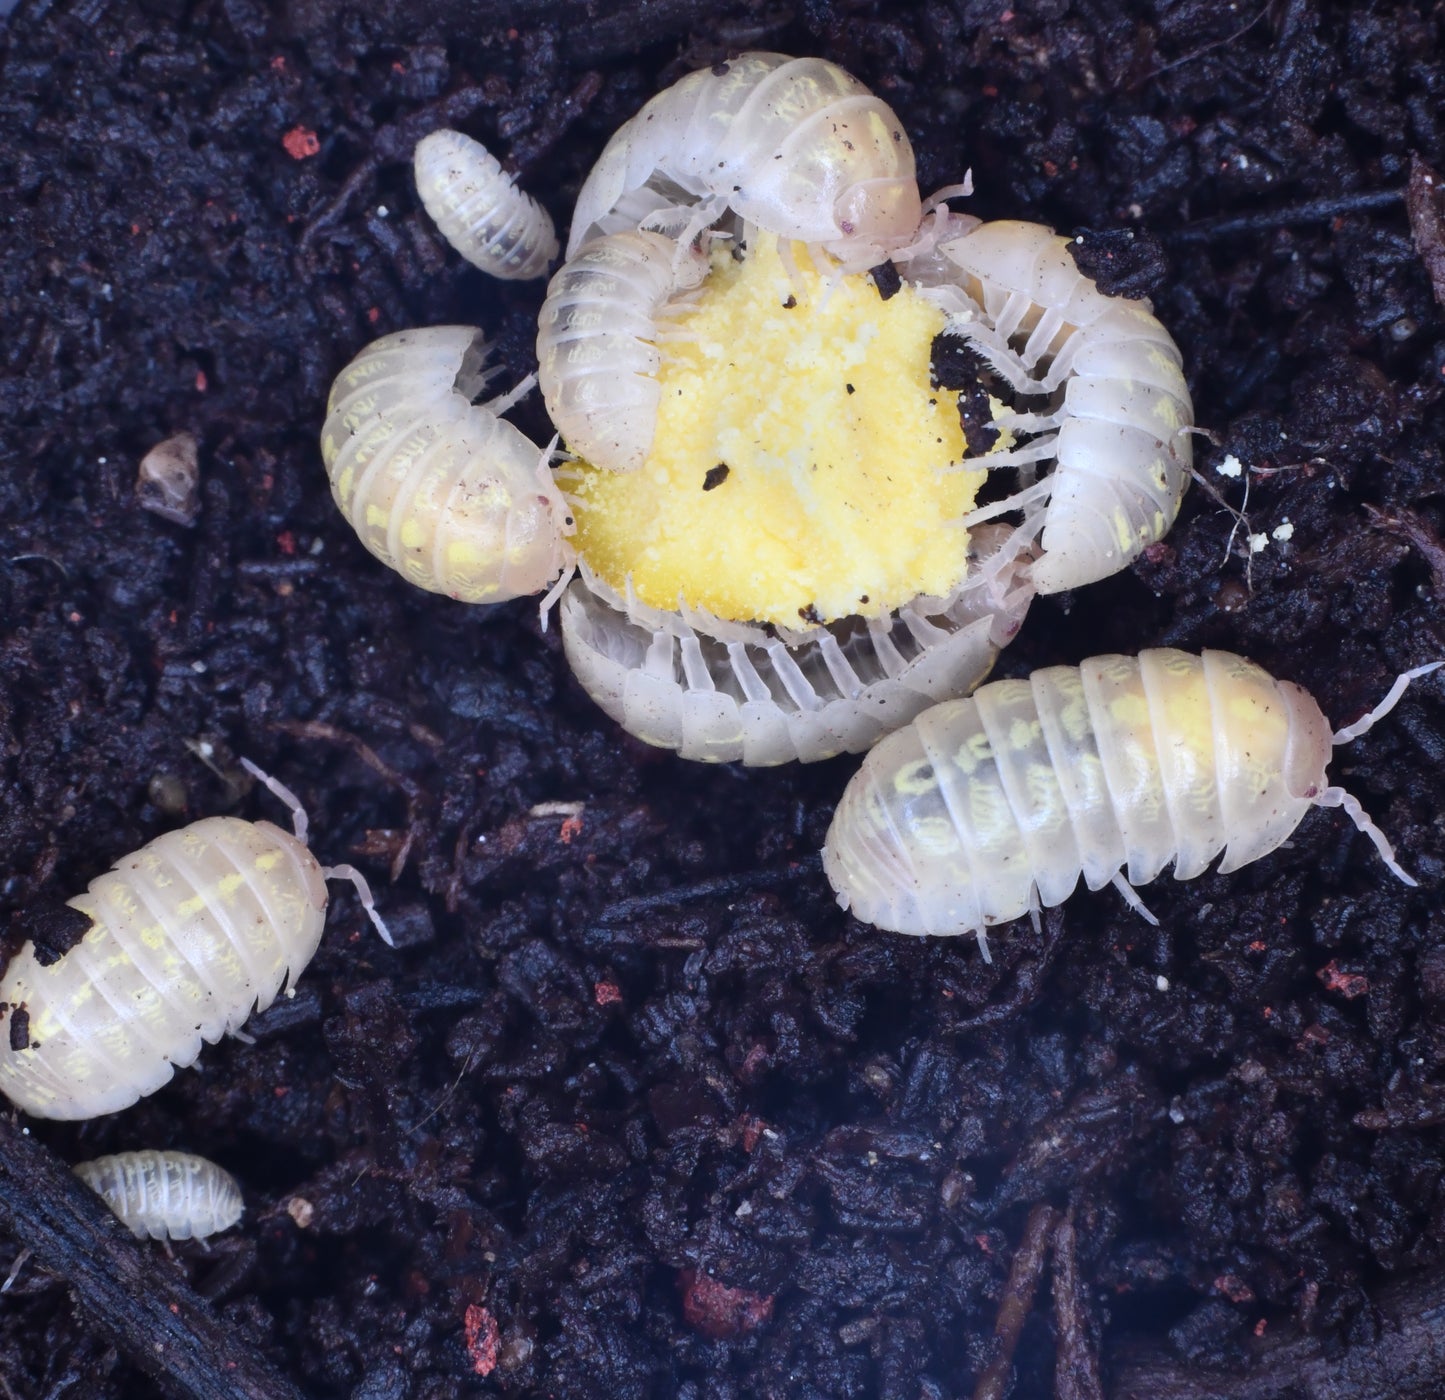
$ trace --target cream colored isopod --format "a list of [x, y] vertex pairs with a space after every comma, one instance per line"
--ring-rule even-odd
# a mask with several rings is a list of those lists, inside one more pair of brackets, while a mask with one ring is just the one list
[[164, 1240], [203, 1239], [231, 1228], [240, 1220], [244, 1208], [240, 1188], [233, 1176], [214, 1162], [192, 1153], [151, 1149], [108, 1155], [77, 1165], [73, 1172], [103, 1199], [112, 1211], [137, 1237]]
[[1132, 886], [1153, 880], [1172, 860], [1176, 879], [1196, 878], [1223, 849], [1220, 873], [1229, 873], [1279, 847], [1313, 806], [1340, 806], [1375, 844], [1389, 867], [1404, 883], [1415, 885], [1356, 799], [1325, 776], [1331, 748], [1357, 737], [1394, 706], [1411, 680], [1445, 663], [1435, 662], [1402, 674], [1382, 703], [1355, 724], [1333, 734], [1317, 703], [1298, 685], [1275, 680], [1255, 664], [1228, 652], [1155, 649], [1133, 656], [1109, 655], [985, 685], [970, 698], [937, 705], [874, 747], [844, 792], [824, 845], [824, 868], [841, 904], [864, 922], [908, 935], [975, 933], [986, 956], [985, 928], [1065, 901], [1082, 875], [1091, 890], [1111, 883], [1151, 922]]
[[540, 449], [500, 414], [533, 386], [530, 377], [504, 398], [481, 404], [473, 402], [498, 369], [483, 369], [490, 348], [476, 327], [445, 326], [394, 333], [367, 345], [334, 381], [321, 438], [322, 454], [337, 505], [369, 551], [416, 586], [470, 603], [497, 602], [541, 592], [572, 564], [569, 513], [549, 471], [550, 448]]
[[560, 248], [551, 216], [530, 196], [520, 190], [485, 146], [460, 132], [441, 128], [419, 141], [414, 153], [414, 175], [418, 193], [427, 211], [453, 249], [479, 270], [501, 279], [522, 280], [542, 276]]
[[121, 1110], [168, 1083], [176, 1068], [193, 1064], [203, 1046], [239, 1029], [253, 1012], [264, 1010], [312, 958], [323, 935], [329, 877], [352, 879], [377, 929], [390, 942], [362, 876], [350, 866], [321, 867], [305, 844], [306, 816], [290, 791], [249, 765], [293, 809], [294, 835], [269, 823], [214, 816], [161, 835], [93, 881], [86, 892], [66, 902], [92, 921], [85, 935], [55, 961], [42, 962], [32, 941], [20, 948], [0, 981], [0, 1002], [7, 1018], [0, 1034], [0, 1089], [17, 1107], [37, 1117], [83, 1119]]

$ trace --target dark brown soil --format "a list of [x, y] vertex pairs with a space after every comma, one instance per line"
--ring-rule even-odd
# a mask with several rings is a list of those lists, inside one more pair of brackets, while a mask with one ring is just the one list
[[[1244, 484], [1214, 471], [1229, 452], [1246, 468], [1252, 531], [1294, 530], [1247, 561], [1226, 510], [1195, 488], [1171, 537], [1129, 574], [1036, 608], [1001, 673], [1153, 644], [1229, 647], [1308, 687], [1340, 723], [1374, 704], [1400, 669], [1445, 654], [1439, 606], [1445, 328], [1427, 269], [1445, 270], [1436, 194], [1410, 160], [1445, 169], [1440, 12], [1412, 3], [1103, 5], [1096, 0], [591, 4], [24, 0], [0, 38], [0, 842], [10, 946], [54, 928], [53, 909], [118, 857], [189, 818], [226, 811], [277, 818], [276, 802], [232, 781], [243, 754], [295, 787], [311, 811], [318, 854], [365, 867], [402, 947], [383, 948], [346, 892], [298, 992], [137, 1108], [104, 1121], [0, 1130], [0, 1208], [34, 1258], [0, 1308], [0, 1394], [33, 1397], [177, 1394], [284, 1395], [390, 1400], [501, 1392], [566, 1397], [943, 1397], [1007, 1393], [994, 1330], [1018, 1336], [1014, 1395], [1119, 1395], [1438, 1395], [1440, 1294], [1413, 1280], [1445, 1258], [1442, 683], [1430, 679], [1336, 765], [1422, 881], [1406, 891], [1338, 813], [1312, 813], [1287, 848], [1235, 874], [1147, 888], [1157, 931], [1104, 891], [996, 938], [992, 967], [961, 941], [908, 941], [863, 928], [836, 910], [815, 855], [854, 760], [768, 772], [694, 767], [625, 739], [581, 694], [531, 604], [471, 609], [414, 590], [366, 556], [332, 506], [315, 445], [330, 378], [370, 338], [405, 326], [477, 321], [496, 335], [513, 376], [528, 371], [541, 284], [503, 286], [461, 266], [418, 210], [406, 157], [432, 125], [458, 124], [508, 155], [564, 227], [579, 181], [612, 129], [664, 83], [747, 46], [827, 55], [885, 95], [912, 133], [926, 190], [975, 172], [974, 212], [1087, 231], [1079, 255], [1107, 286], [1149, 296], [1186, 354], [1206, 479], [1236, 506]], [[143, 1144], [203, 1151], [238, 1173], [250, 1206], [242, 1229], [172, 1266], [105, 1223], [52, 1164]], [[139, 508], [134, 487], [140, 455], [180, 430], [201, 440], [202, 512], [189, 530]], [[1299, 1331], [1298, 1349], [1231, 1378], [1253, 1352]], [[517, 417], [537, 439], [548, 433], [535, 398]], [[583, 802], [579, 822], [534, 807]]]

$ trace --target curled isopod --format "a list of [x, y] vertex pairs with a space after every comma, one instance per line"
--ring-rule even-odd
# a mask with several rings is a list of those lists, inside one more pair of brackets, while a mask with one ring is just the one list
[[[930, 285], [924, 293], [949, 315], [947, 333], [965, 338], [1024, 402], [994, 425], [1028, 440], [987, 458], [988, 467], [1020, 466], [1028, 483], [1008, 499], [972, 512], [969, 523], [1021, 509], [1020, 543], [1043, 534], [1031, 581], [1041, 594], [1077, 587], [1114, 574], [1167, 533], [1177, 515], [1191, 470], [1193, 410], [1177, 347], [1146, 301], [1106, 296], [1076, 268], [1065, 239], [1043, 225], [1011, 221], [983, 223], [960, 216], [944, 216], [916, 260], [903, 262], [904, 274]], [[1053, 471], [1034, 481], [1037, 464], [1052, 461]]]
[[1415, 884], [1396, 861], [1390, 845], [1353, 796], [1327, 781], [1329, 750], [1363, 733], [1398, 702], [1410, 680], [1444, 665], [1439, 661], [1404, 673], [1373, 712], [1334, 734], [1316, 702], [1299, 685], [1275, 680], [1255, 664], [1228, 652], [1155, 649], [1135, 657], [1108, 655], [982, 686], [973, 697], [936, 706], [873, 748], [843, 794], [824, 845], [824, 868], [841, 904], [864, 922], [909, 935], [975, 933], [987, 956], [984, 928], [1063, 902], [1082, 875], [1091, 890], [1110, 883], [1151, 922], [1132, 886], [1153, 880], [1171, 860], [1177, 880], [1197, 877], [1223, 849], [1220, 873], [1229, 873], [1279, 847], [1313, 806], [1341, 806], [1402, 881]]
[[638, 739], [696, 760], [766, 766], [798, 760], [809, 762], [864, 749], [941, 698], [964, 694], [987, 676], [999, 651], [1019, 630], [1032, 595], [1013, 578], [1024, 562], [1016, 559], [994, 571], [987, 558], [1009, 532], [995, 527], [977, 532], [969, 544], [974, 563], [964, 584], [948, 599], [920, 598], [884, 618], [856, 619], [791, 633], [689, 613], [665, 612], [619, 598], [586, 568], [562, 598], [561, 623], [565, 654], [581, 685], [610, 716]]
[[74, 1173], [104, 1200], [111, 1210], [137, 1237], [164, 1240], [204, 1239], [233, 1227], [240, 1219], [244, 1210], [240, 1187], [230, 1172], [204, 1157], [180, 1151], [139, 1150], [104, 1156], [75, 1166]]
[[689, 75], [654, 97], [613, 135], [579, 193], [567, 249], [568, 259], [589, 239], [657, 222], [684, 229], [684, 242], [728, 212], [781, 237], [819, 245], [851, 271], [874, 266], [911, 241], [922, 217], [912, 147], [895, 113], [858, 80], [826, 60], [753, 52]]
[[656, 374], [662, 360], [663, 319], [688, 305], [685, 293], [701, 284], [708, 267], [706, 256], [691, 245], [681, 245], [655, 232], [629, 231], [593, 240], [572, 255], [552, 280], [540, 314], [537, 346], [539, 383], [549, 414], [570, 451], [607, 470], [630, 471], [642, 467], [654, 437], [660, 392]]
[[442, 128], [421, 139], [414, 151], [414, 174], [418, 193], [426, 210], [450, 245], [473, 266], [497, 278], [521, 280], [542, 276], [560, 248], [550, 215], [530, 196], [520, 190], [485, 146], [460, 132]]
[[0, 1037], [0, 1090], [18, 1107], [40, 1118], [81, 1119], [121, 1110], [170, 1081], [176, 1067], [193, 1064], [203, 1046], [239, 1029], [254, 1010], [264, 1010], [312, 959], [324, 930], [328, 877], [351, 879], [378, 929], [387, 937], [362, 876], [350, 866], [321, 867], [305, 844], [306, 816], [290, 791], [246, 764], [292, 807], [294, 835], [268, 823], [214, 816], [159, 836], [96, 879], [67, 905], [91, 920], [83, 936], [56, 960], [45, 956], [29, 941], [15, 955], [0, 982], [0, 1004], [9, 1014], [8, 1034]]
[[342, 371], [333, 385], [320, 444], [336, 503], [369, 552], [417, 586], [471, 603], [494, 602], [539, 593], [571, 564], [568, 511], [547, 467], [551, 449], [540, 449], [500, 415], [531, 382], [526, 382], [511, 396], [480, 405], [473, 402], [497, 369], [483, 369], [489, 347], [475, 327], [447, 326], [393, 333], [369, 345]]

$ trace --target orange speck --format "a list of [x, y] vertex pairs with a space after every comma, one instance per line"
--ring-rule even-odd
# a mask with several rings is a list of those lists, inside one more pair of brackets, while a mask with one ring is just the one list
[[295, 555], [297, 546], [294, 535], [290, 530], [284, 530], [277, 535], [277, 544], [283, 555], [290, 557]]
[[1268, 1324], [1266, 1318], [1260, 1318], [1254, 1326], [1253, 1333], [1257, 1338], [1264, 1336]]
[[496, 1368], [500, 1337], [499, 1324], [485, 1307], [469, 1303], [465, 1311], [464, 1328], [466, 1346], [476, 1374], [485, 1377]]
[[130, 231], [132, 235], [139, 235], [140, 231], [140, 226], [137, 222], [130, 225]]
[[289, 1094], [289, 1086], [279, 1085], [274, 1087], [273, 1092], [273, 1096], [277, 1099], [281, 1099], [285, 1097]]
[[1056, 163], [1051, 160], [1045, 159], [1042, 164], [1042, 168], [1045, 174], [1050, 177], [1055, 177], [1058, 173], [1058, 167]]
[[594, 983], [594, 1000], [596, 1005], [603, 1006], [610, 1004], [619, 1003], [623, 1000], [621, 989], [616, 983], [605, 980]]
[[562, 842], [570, 845], [575, 836], [581, 833], [584, 824], [581, 816], [573, 815], [567, 817], [562, 823], [559, 833], [559, 837]]
[[1249, 951], [1257, 953], [1265, 951], [1267, 944], [1261, 940], [1254, 940], [1248, 946]]
[[269, 66], [273, 72], [285, 72], [287, 67], [286, 57], [278, 54], [272, 57], [269, 62]]
[[394, 61], [391, 65], [391, 71], [395, 74], [400, 75], [404, 75], [406, 71], [404, 64], [399, 61]]
[[1253, 1301], [1255, 1296], [1254, 1292], [1245, 1281], [1233, 1274], [1223, 1274], [1214, 1280], [1214, 1288], [1234, 1303], [1243, 1303]]
[[1346, 999], [1353, 999], [1366, 993], [1369, 989], [1369, 980], [1363, 974], [1347, 972], [1339, 969], [1336, 960], [1332, 960], [1315, 974], [1328, 990], [1339, 993]]
[[283, 147], [291, 158], [298, 161], [315, 155], [319, 152], [320, 143], [316, 133], [303, 125], [297, 125], [288, 131], [282, 138]]
[[208, 387], [208, 380], [204, 370], [198, 370], [195, 377], [195, 387], [198, 392], [205, 393]]
[[369, 323], [375, 325], [378, 321], [380, 316], [380, 312], [378, 307], [373, 306], [369, 308], [366, 314]]
[[706, 1335], [722, 1340], [730, 1339], [749, 1334], [772, 1317], [774, 1296], [759, 1294], [746, 1289], [728, 1286], [693, 1268], [685, 1268], [679, 1272], [678, 1283], [683, 1295], [683, 1312], [688, 1323]]
[[998, 95], [998, 90], [996, 86], [990, 85], [984, 85], [981, 90], [984, 96], [995, 99]]
[[763, 1120], [753, 1115], [745, 1115], [740, 1119], [742, 1130], [742, 1144], [746, 1152], [752, 1153], [761, 1137], [765, 1125]]

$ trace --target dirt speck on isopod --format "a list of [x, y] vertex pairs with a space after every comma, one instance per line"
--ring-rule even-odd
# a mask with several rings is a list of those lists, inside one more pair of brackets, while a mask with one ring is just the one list
[[[1444, 68], [1433, 18], [1404, 2], [1259, 9], [1195, 0], [1128, 15], [1097, 6], [803, 5], [681, 0], [666, 7], [474, 4], [264, 7], [21, 0], [0, 37], [0, 191], [20, 255], [1, 260], [0, 487], [0, 909], [7, 953], [115, 859], [199, 815], [275, 816], [221, 778], [243, 753], [299, 791], [324, 858], [364, 868], [383, 908], [415, 909], [413, 946], [383, 955], [345, 891], [297, 996], [133, 1111], [86, 1126], [34, 1122], [29, 1139], [65, 1161], [166, 1142], [225, 1161], [247, 1193], [248, 1218], [205, 1254], [181, 1244], [176, 1326], [211, 1318], [307, 1396], [446, 1395], [476, 1383], [479, 1357], [512, 1392], [584, 1397], [798, 1395], [910, 1397], [970, 1393], [994, 1357], [1000, 1309], [1017, 1321], [1015, 1395], [1053, 1394], [1056, 1374], [1099, 1376], [1106, 1394], [1235, 1397], [1245, 1356], [1283, 1385], [1298, 1331], [1319, 1393], [1438, 1394], [1445, 1185], [1441, 985], [1428, 913], [1445, 873], [1439, 792], [1445, 744], [1437, 679], [1349, 752], [1349, 780], [1423, 887], [1397, 888], [1340, 814], [1312, 813], [1284, 851], [1231, 875], [1149, 886], [1150, 929], [1106, 890], [992, 934], [992, 966], [956, 943], [900, 940], [857, 927], [834, 907], [815, 856], [853, 761], [745, 772], [688, 764], [622, 737], [573, 683], [532, 602], [473, 609], [416, 591], [366, 555], [333, 506], [315, 443], [330, 380], [371, 339], [416, 325], [484, 325], [510, 385], [532, 370], [540, 285], [492, 283], [441, 248], [409, 184], [415, 139], [446, 124], [485, 140], [565, 229], [576, 188], [613, 130], [664, 84], [751, 47], [829, 57], [891, 103], [915, 147], [924, 195], [974, 172], [970, 214], [1051, 223], [1106, 290], [1149, 298], [1183, 353], [1199, 421], [1247, 471], [1249, 531], [1198, 488], [1165, 543], [1116, 579], [1035, 606], [999, 675], [1154, 645], [1235, 650], [1313, 693], [1336, 724], [1355, 719], [1405, 666], [1445, 655], [1430, 572], [1440, 548], [1445, 324], [1430, 284], [1431, 202], [1406, 203], [1412, 161], [1445, 170]], [[120, 1273], [107, 1315], [71, 1300], [85, 1260], [56, 1248], [39, 1179], [0, 1265], [32, 1246], [0, 1324], [5, 1373], [17, 1394], [153, 1391], [155, 1325], [141, 1271]], [[137, 463], [179, 432], [206, 444], [194, 527], [180, 530], [135, 504]], [[1030, 1310], [1009, 1287], [1025, 1236], [1045, 1248]], [[535, 394], [508, 416], [538, 443], [552, 435]], [[1246, 538], [1289, 518], [1294, 540], [1246, 559]], [[581, 829], [526, 815], [538, 803], [582, 803]], [[314, 158], [290, 160], [280, 138], [299, 125], [318, 134]], [[1244, 481], [1210, 475], [1229, 507], [1245, 508]], [[940, 384], [982, 372], [934, 355]], [[1396, 1369], [1402, 1337], [1422, 1371]]]

